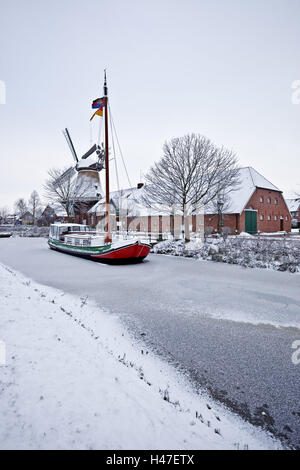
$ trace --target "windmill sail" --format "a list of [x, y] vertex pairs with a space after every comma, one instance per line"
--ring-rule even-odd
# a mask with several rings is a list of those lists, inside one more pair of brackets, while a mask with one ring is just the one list
[[74, 159], [76, 163], [78, 162], [78, 158], [72, 141], [69, 133], [67, 128], [66, 127], [64, 131], [63, 129], [63, 133], [65, 137], [72, 154]]
[[75, 169], [74, 167], [70, 167], [58, 178], [57, 178], [53, 184], [54, 187], [56, 188], [61, 185], [66, 181], [71, 179], [74, 175], [75, 173]]
[[87, 158], [95, 152], [96, 152], [97, 148], [98, 148], [96, 144], [94, 144], [81, 158], [81, 159], [85, 159]]

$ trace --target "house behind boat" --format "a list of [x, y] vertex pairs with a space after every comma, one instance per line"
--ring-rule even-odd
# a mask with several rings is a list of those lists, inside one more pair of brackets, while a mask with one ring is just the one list
[[34, 218], [31, 212], [30, 211], [26, 211], [18, 220], [19, 224], [26, 225], [33, 225], [34, 221]]
[[287, 199], [286, 201], [289, 208], [292, 220], [292, 227], [295, 228], [300, 228], [300, 197], [293, 199]]

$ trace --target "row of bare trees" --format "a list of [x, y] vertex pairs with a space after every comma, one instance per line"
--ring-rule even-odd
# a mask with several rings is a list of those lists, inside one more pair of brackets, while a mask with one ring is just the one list
[[[21, 218], [29, 211], [32, 216], [33, 222], [35, 224], [37, 219], [40, 215], [42, 206], [40, 198], [38, 193], [35, 189], [31, 194], [27, 202], [24, 198], [20, 198], [15, 201], [14, 208], [15, 215], [17, 218]], [[9, 210], [7, 206], [0, 207], [0, 222], [5, 223], [7, 218], [9, 214]]]
[[[48, 172], [48, 177], [44, 186], [44, 199], [55, 207], [60, 206], [66, 213], [69, 219], [74, 215], [74, 208], [77, 204], [77, 209], [83, 211], [87, 209], [82, 201], [80, 204], [80, 208], [77, 201], [82, 199], [87, 193], [89, 189], [88, 184], [85, 182], [79, 184], [72, 174], [68, 173], [65, 177], [65, 169], [52, 168]], [[24, 198], [18, 198], [14, 204], [14, 213], [17, 218], [22, 218], [28, 211], [32, 216], [33, 224], [36, 224], [37, 219], [40, 217], [42, 210], [42, 203], [38, 191], [33, 190], [28, 201]], [[9, 214], [9, 210], [7, 206], [0, 207], [0, 222], [4, 222]]]
[[42, 206], [40, 198], [38, 193], [35, 189], [31, 194], [27, 203], [24, 198], [20, 198], [16, 201], [14, 206], [16, 214], [21, 218], [25, 215], [28, 210], [31, 214], [33, 219], [33, 224], [35, 224], [38, 216], [40, 215]]
[[7, 206], [3, 206], [1, 207], [0, 208], [0, 223], [2, 223], [6, 221], [7, 217], [9, 214], [9, 210]]

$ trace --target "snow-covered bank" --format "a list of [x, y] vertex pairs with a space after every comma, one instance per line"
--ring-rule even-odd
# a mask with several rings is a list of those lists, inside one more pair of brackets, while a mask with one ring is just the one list
[[0, 339], [6, 343], [6, 366], [0, 366], [0, 448], [5, 449], [44, 449], [48, 448], [65, 449], [166, 449], [172, 449], [263, 448], [280, 448], [280, 444], [262, 431], [246, 423], [209, 399], [205, 394], [200, 396], [193, 392], [182, 377], [169, 366], [146, 350], [142, 343], [137, 344], [115, 317], [103, 311], [87, 298], [73, 297], [55, 289], [40, 285], [7, 268], [0, 266]]
[[244, 237], [213, 238], [209, 238], [203, 243], [200, 241], [192, 241], [186, 245], [183, 241], [172, 241], [168, 240], [157, 244], [153, 248], [153, 253], [172, 255], [226, 263], [240, 265], [244, 267], [256, 268], [267, 268], [279, 271], [287, 271], [293, 273], [300, 272], [300, 239], [276, 240], [261, 238], [256, 238], [249, 235]]
[[19, 237], [38, 238], [42, 237], [43, 238], [48, 238], [49, 234], [49, 227], [32, 226], [20, 225], [1, 225], [0, 227], [0, 231], [4, 233], [11, 233], [13, 237]]

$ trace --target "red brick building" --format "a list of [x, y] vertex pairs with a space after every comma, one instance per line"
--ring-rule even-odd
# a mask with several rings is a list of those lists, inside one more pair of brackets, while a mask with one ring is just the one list
[[[246, 232], [250, 233], [263, 232], [291, 231], [291, 217], [290, 212], [281, 190], [275, 186], [251, 167], [240, 168], [240, 184], [238, 189], [230, 194], [222, 215], [223, 227], [228, 227], [232, 233], [237, 232]], [[211, 227], [211, 231], [218, 231], [220, 220], [220, 214], [208, 207], [205, 212], [205, 228]]]

